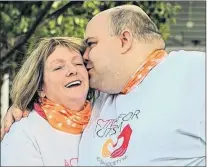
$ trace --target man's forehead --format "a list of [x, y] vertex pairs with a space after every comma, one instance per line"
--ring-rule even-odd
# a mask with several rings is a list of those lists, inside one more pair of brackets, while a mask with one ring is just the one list
[[92, 33], [95, 33], [97, 29], [98, 25], [97, 23], [93, 21], [89, 21], [89, 23], [88, 23], [86, 28], [85, 31], [85, 36], [90, 36], [94, 34]]
[[90, 37], [90, 33], [89, 29], [90, 31], [89, 23], [90, 25], [90, 21], [87, 25], [87, 26], [84, 33], [84, 38], [85, 40]]
[[93, 36], [97, 35], [102, 31], [106, 29], [104, 28], [107, 28], [109, 24], [109, 16], [107, 12], [102, 12], [100, 13], [95, 16], [88, 22], [85, 32], [85, 37]]
[[84, 35], [84, 41], [87, 42], [88, 40], [96, 38], [98, 36], [98, 32], [99, 34], [100, 32], [97, 27], [90, 27], [90, 26], [89, 24], [86, 28]]

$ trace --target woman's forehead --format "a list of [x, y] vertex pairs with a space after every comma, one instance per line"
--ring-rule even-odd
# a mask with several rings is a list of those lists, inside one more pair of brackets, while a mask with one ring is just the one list
[[82, 59], [81, 53], [77, 50], [72, 49], [65, 47], [60, 46], [56, 47], [54, 51], [49, 55], [47, 59], [48, 61], [52, 61], [60, 59], [65, 59], [69, 60], [78, 59]]

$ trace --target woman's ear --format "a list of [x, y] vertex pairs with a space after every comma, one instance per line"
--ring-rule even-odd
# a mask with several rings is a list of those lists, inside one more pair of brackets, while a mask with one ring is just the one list
[[45, 94], [43, 89], [41, 87], [41, 89], [37, 91], [39, 96], [39, 97], [43, 98], [46, 97], [46, 94]]
[[125, 30], [121, 32], [120, 36], [121, 44], [122, 44], [121, 51], [122, 54], [126, 53], [132, 46], [133, 41], [133, 37], [131, 31], [127, 30]]

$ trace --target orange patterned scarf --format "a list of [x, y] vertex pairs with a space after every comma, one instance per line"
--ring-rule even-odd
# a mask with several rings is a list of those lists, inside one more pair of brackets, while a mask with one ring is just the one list
[[84, 106], [84, 109], [78, 112], [79, 111], [73, 111], [59, 104], [57, 104], [45, 98], [41, 98], [39, 104], [36, 103], [34, 104], [34, 108], [38, 113], [40, 115], [47, 120], [52, 127], [61, 131], [68, 133], [74, 134], [78, 134], [82, 133], [85, 127], [88, 123], [90, 119], [91, 113], [91, 108], [89, 100], [88, 102], [87, 100]]
[[151, 70], [167, 56], [167, 52], [164, 50], [157, 50], [150, 54], [141, 66], [130, 79], [126, 85], [125, 86], [121, 93], [123, 94], [127, 94], [129, 92], [136, 86], [141, 83], [150, 71]]

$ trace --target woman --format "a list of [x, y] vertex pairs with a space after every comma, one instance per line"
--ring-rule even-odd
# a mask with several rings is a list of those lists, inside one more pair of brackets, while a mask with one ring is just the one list
[[81, 54], [84, 48], [82, 47], [80, 39], [64, 37], [54, 37], [50, 38], [43, 38], [34, 49], [21, 68], [14, 80], [11, 95], [12, 101], [15, 106], [23, 111], [34, 108], [29, 115], [29, 116], [14, 124], [11, 128], [9, 133], [7, 133], [1, 143], [1, 165], [6, 166], [27, 166], [48, 166], [52, 165], [63, 166], [73, 166], [77, 165], [78, 155], [78, 146], [82, 131], [87, 124], [90, 118], [91, 110], [89, 101], [86, 100], [89, 88], [89, 83], [88, 74], [83, 62]]

